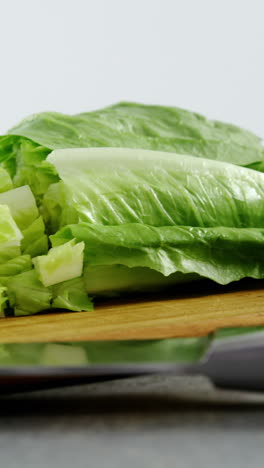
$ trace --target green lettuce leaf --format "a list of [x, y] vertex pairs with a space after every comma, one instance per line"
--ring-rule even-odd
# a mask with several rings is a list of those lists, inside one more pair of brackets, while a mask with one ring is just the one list
[[[176, 157], [171, 153], [164, 153], [153, 151], [113, 148], [92, 148], [90, 149], [72, 149], [55, 151], [48, 156], [48, 161], [55, 166], [64, 184], [64, 195], [61, 199], [61, 213], [66, 205], [67, 217], [61, 215], [60, 224], [75, 224], [77, 214], [79, 221], [105, 225], [113, 225], [131, 223], [139, 223], [156, 226], [165, 226], [174, 225], [210, 227], [220, 226], [233, 227], [264, 227], [264, 175], [255, 171], [229, 164], [186, 156]], [[49, 210], [44, 198], [43, 210], [47, 219], [50, 213], [52, 218], [49, 224], [53, 225], [58, 222], [59, 210]], [[70, 217], [68, 208], [69, 204], [74, 211]], [[55, 203], [60, 204], [59, 197]]]
[[210, 120], [196, 113], [173, 107], [151, 106], [141, 104], [124, 102], [93, 112], [79, 114], [72, 116], [51, 112], [36, 114], [24, 120], [10, 130], [10, 134], [29, 139], [46, 148], [53, 149], [80, 147], [117, 147], [140, 148], [162, 151], [166, 151], [229, 162], [240, 165], [247, 165], [264, 160], [263, 146], [260, 139], [252, 133], [232, 125]]
[[[125, 265], [130, 268], [141, 267], [147, 267], [168, 276], [176, 272], [187, 274], [193, 273], [213, 280], [221, 284], [225, 284], [245, 277], [264, 278], [264, 229], [244, 228], [227, 228], [223, 227], [207, 228], [186, 227], [182, 226], [155, 227], [139, 224], [128, 224], [117, 226], [104, 226], [84, 224], [66, 226], [50, 238], [54, 246], [73, 239], [85, 242], [85, 275], [87, 275], [86, 282], [89, 282], [89, 266]], [[101, 289], [105, 291], [105, 286], [102, 281]]]

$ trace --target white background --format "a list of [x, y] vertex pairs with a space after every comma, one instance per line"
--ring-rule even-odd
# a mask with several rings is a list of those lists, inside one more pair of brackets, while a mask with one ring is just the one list
[[0, 0], [0, 132], [4, 132], [19, 120], [31, 113], [47, 110], [74, 113], [95, 109], [122, 100], [127, 100], [178, 106], [201, 112], [209, 117], [229, 121], [249, 128], [264, 138], [264, 0], [56, 0]]

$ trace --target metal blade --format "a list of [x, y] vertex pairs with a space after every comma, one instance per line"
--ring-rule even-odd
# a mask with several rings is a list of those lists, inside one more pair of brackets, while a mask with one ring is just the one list
[[205, 357], [196, 367], [195, 372], [208, 377], [216, 386], [224, 388], [249, 390], [256, 391], [264, 391], [264, 332], [251, 334], [222, 341], [215, 341]]
[[[208, 349], [208, 344], [203, 342], [203, 346], [207, 346], [207, 351], [199, 361], [189, 363], [175, 362], [179, 356], [179, 351], [175, 344], [178, 340], [160, 340], [120, 342], [88, 342], [84, 344], [89, 351], [91, 357], [95, 356], [97, 360], [92, 363], [88, 363], [81, 365], [57, 365], [53, 366], [25, 364], [0, 366], [0, 391], [4, 392], [11, 389], [28, 389], [77, 384], [149, 374], [160, 373], [171, 373], [175, 375], [200, 375], [207, 376], [216, 386], [233, 389], [264, 391], [264, 331], [257, 333], [249, 333], [245, 335], [226, 339], [216, 339]], [[25, 350], [25, 345], [17, 344], [15, 350], [18, 356]], [[153, 350], [155, 350], [155, 358], [159, 362], [153, 362]], [[116, 352], [109, 357], [109, 350], [113, 351], [114, 347]], [[30, 348], [30, 356], [32, 356], [32, 348]], [[137, 362], [132, 361], [136, 356]]]

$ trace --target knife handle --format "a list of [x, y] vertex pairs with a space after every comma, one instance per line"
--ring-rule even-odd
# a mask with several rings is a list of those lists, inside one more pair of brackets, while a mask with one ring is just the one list
[[206, 376], [218, 387], [229, 389], [256, 391], [264, 391], [264, 340], [262, 335], [261, 340], [250, 341], [242, 346], [234, 343], [229, 346], [227, 342], [221, 346], [212, 348], [205, 360], [198, 364], [195, 373], [199, 373]]

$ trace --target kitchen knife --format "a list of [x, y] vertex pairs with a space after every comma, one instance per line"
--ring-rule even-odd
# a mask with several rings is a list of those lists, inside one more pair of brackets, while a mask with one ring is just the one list
[[225, 337], [225, 334], [215, 338], [211, 336], [202, 338], [129, 341], [86, 342], [65, 344], [10, 344], [1, 346], [0, 361], [0, 390], [4, 392], [14, 390], [40, 388], [92, 382], [146, 374], [162, 373], [186, 376], [201, 375], [208, 377], [216, 386], [228, 389], [259, 391], [264, 391], [264, 332], [262, 328], [237, 336]]

